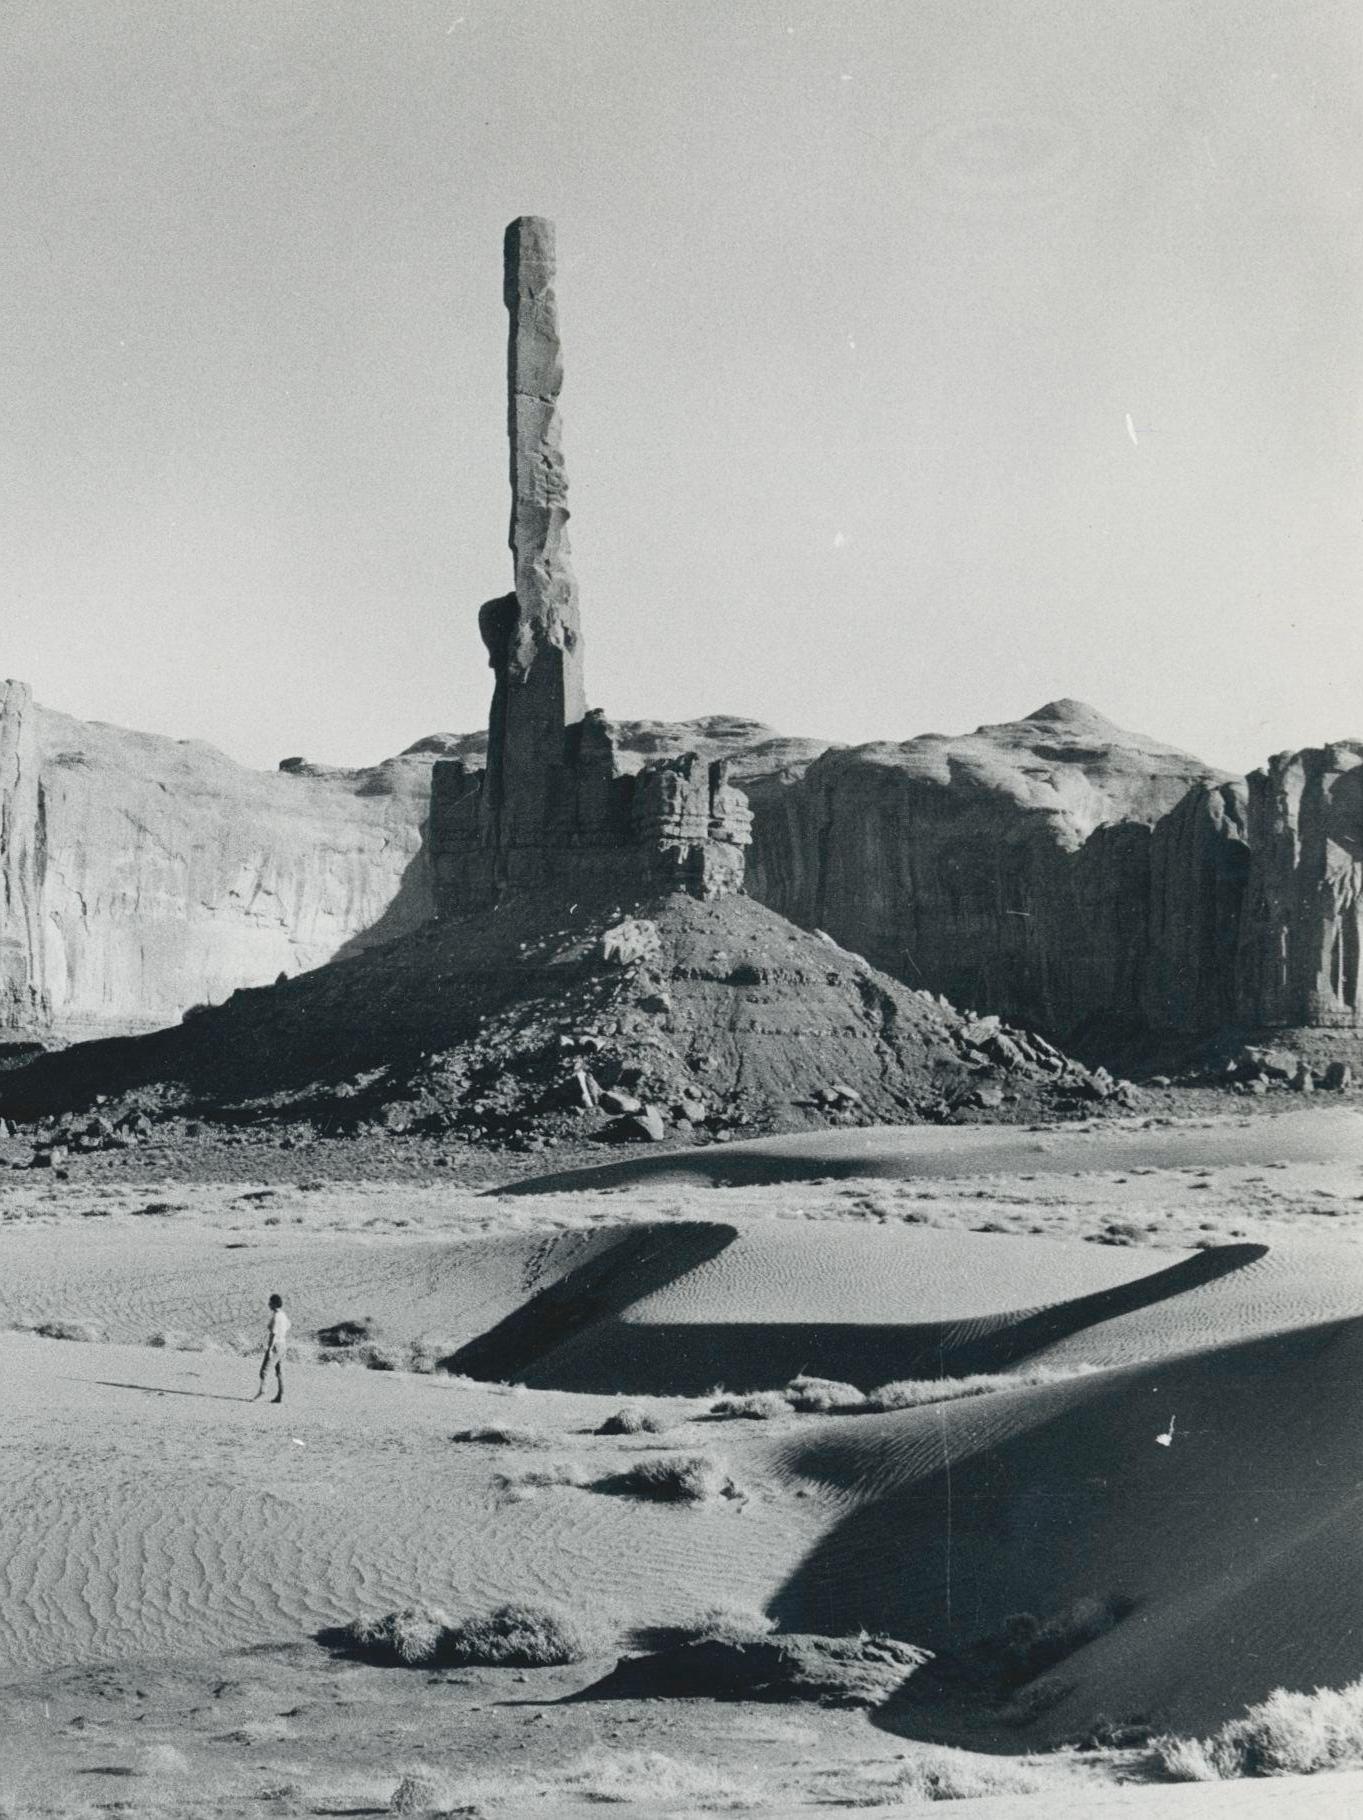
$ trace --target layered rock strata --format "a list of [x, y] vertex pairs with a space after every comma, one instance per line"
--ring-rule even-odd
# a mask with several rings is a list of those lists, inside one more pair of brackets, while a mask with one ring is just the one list
[[437, 763], [433, 774], [429, 842], [439, 913], [454, 917], [484, 910], [509, 890], [638, 891], [676, 887], [704, 897], [738, 889], [751, 828], [746, 800], [729, 780], [728, 760], [684, 752], [632, 771], [625, 764], [601, 713], [586, 711], [580, 615], [569, 557], [567, 488], [558, 405], [562, 374], [554, 282], [554, 233], [549, 221], [523, 216], [508, 227], [504, 252], [504, 297], [509, 314], [508, 391], [514, 592], [484, 604], [478, 621], [494, 675], [485, 770], [454, 757]]

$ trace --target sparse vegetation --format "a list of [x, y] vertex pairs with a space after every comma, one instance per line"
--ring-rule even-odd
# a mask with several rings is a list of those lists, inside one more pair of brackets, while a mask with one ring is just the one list
[[1036, 1366], [1012, 1373], [971, 1375], [957, 1378], [906, 1379], [888, 1383], [867, 1393], [863, 1407], [869, 1413], [879, 1413], [989, 1394], [1000, 1391], [1055, 1383], [1090, 1374], [1099, 1368], [1086, 1364], [1062, 1367]]
[[714, 1417], [728, 1419], [770, 1420], [791, 1414], [791, 1406], [783, 1391], [770, 1390], [743, 1394], [726, 1394], [718, 1398], [711, 1406], [710, 1414]]
[[523, 1668], [557, 1666], [577, 1662], [609, 1646], [609, 1639], [558, 1606], [510, 1603], [478, 1616], [456, 1622], [439, 1607], [410, 1607], [369, 1619], [357, 1619], [328, 1638], [341, 1653], [382, 1664], [418, 1667], [470, 1666]]
[[451, 1639], [452, 1660], [465, 1665], [499, 1667], [551, 1667], [580, 1661], [607, 1646], [607, 1640], [560, 1607], [511, 1603], [500, 1606], [486, 1615], [465, 1621]]
[[51, 1339], [82, 1343], [98, 1343], [104, 1339], [103, 1330], [95, 1323], [83, 1321], [50, 1320], [32, 1324], [28, 1330], [42, 1337]]
[[766, 1796], [759, 1788], [714, 1767], [685, 1762], [656, 1751], [618, 1752], [595, 1750], [564, 1770], [561, 1787], [579, 1797], [594, 1802], [628, 1804], [684, 1801], [690, 1806], [717, 1811], [739, 1811], [765, 1804]]
[[1059, 1382], [1096, 1371], [1097, 1367], [1079, 1363], [1073, 1366], [1036, 1366], [1012, 1373], [898, 1380], [864, 1393], [853, 1384], [809, 1376], [797, 1376], [784, 1389], [718, 1394], [710, 1406], [710, 1416], [720, 1419], [772, 1420], [792, 1412], [849, 1415], [882, 1413], [1024, 1387]]
[[538, 1431], [523, 1427], [488, 1425], [481, 1425], [457, 1431], [450, 1436], [451, 1442], [523, 1449], [536, 1449], [549, 1447], [550, 1442], [547, 1436]]
[[864, 1393], [853, 1384], [800, 1374], [787, 1385], [784, 1394], [790, 1406], [797, 1411], [807, 1413], [839, 1413], [860, 1408], [866, 1401]]
[[735, 1606], [714, 1606], [679, 1622], [639, 1626], [631, 1634], [630, 1641], [637, 1647], [652, 1651], [682, 1647], [689, 1644], [710, 1641], [741, 1643], [769, 1636], [777, 1630], [776, 1620], [755, 1609]]
[[1309, 1693], [1279, 1689], [1205, 1739], [1165, 1737], [1154, 1741], [1155, 1760], [1167, 1776], [1178, 1781], [1206, 1781], [1363, 1768], [1363, 1682], [1361, 1678], [1338, 1689], [1318, 1688]]
[[389, 1812], [401, 1815], [425, 1815], [448, 1812], [453, 1800], [453, 1792], [444, 1780], [422, 1772], [414, 1772], [403, 1776], [389, 1802]]
[[842, 1768], [825, 1772], [826, 1778], [837, 1780], [837, 1804], [859, 1808], [899, 1805], [908, 1803], [975, 1799], [991, 1795], [1037, 1793], [1047, 1785], [1035, 1769], [998, 1758], [989, 1758], [942, 1747], [917, 1746], [908, 1758], [889, 1767], [877, 1766], [848, 1772]]
[[511, 1501], [520, 1501], [533, 1496], [537, 1491], [559, 1487], [582, 1487], [590, 1483], [590, 1477], [585, 1468], [577, 1462], [558, 1461], [542, 1466], [528, 1467], [514, 1473], [498, 1473], [494, 1480], [495, 1487]]
[[667, 1425], [663, 1417], [634, 1404], [628, 1404], [606, 1417], [596, 1431], [600, 1435], [630, 1435], [642, 1433], [658, 1434], [664, 1431]]
[[694, 1454], [650, 1457], [633, 1462], [625, 1471], [599, 1483], [601, 1489], [655, 1501], [700, 1503], [737, 1494], [737, 1487], [719, 1462], [706, 1455]]

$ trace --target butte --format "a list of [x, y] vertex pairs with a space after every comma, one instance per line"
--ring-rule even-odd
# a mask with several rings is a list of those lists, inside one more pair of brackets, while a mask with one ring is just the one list
[[315, 1136], [410, 1132], [533, 1149], [573, 1139], [699, 1141], [810, 1125], [934, 1120], [1009, 1103], [1024, 1115], [1053, 1095], [1081, 1093], [1093, 1080], [1038, 1037], [963, 1015], [756, 902], [742, 890], [751, 816], [723, 761], [684, 753], [629, 769], [601, 713], [586, 707], [581, 612], [568, 546], [568, 495], [559, 407], [562, 376], [552, 224], [522, 216], [504, 236], [513, 588], [477, 616], [493, 675], [486, 768], [446, 758], [434, 766], [426, 845], [438, 914], [420, 930], [269, 987], [242, 989], [161, 1032], [75, 1045], [0, 1076], [0, 1113], [80, 1141], [97, 1101], [100, 1130], [130, 1117], [309, 1127]]

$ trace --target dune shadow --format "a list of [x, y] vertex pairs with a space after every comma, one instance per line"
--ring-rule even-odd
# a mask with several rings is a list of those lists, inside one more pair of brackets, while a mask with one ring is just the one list
[[[534, 1351], [510, 1349], [504, 1375], [513, 1370], [534, 1387], [589, 1393], [700, 1396], [718, 1384], [745, 1391], [780, 1388], [802, 1373], [850, 1382], [865, 1390], [899, 1378], [933, 1378], [1005, 1371], [1043, 1350], [1100, 1324], [1201, 1288], [1264, 1257], [1267, 1246], [1248, 1243], [1209, 1249], [1144, 1277], [1039, 1309], [934, 1323], [632, 1322], [618, 1318], [648, 1291], [625, 1257], [601, 1288], [564, 1279], [571, 1323], [558, 1316], [551, 1290], [537, 1300], [550, 1318], [543, 1325], [533, 1302], [507, 1319], [488, 1339], [522, 1322], [538, 1342]], [[474, 1341], [447, 1368], [485, 1377], [492, 1371]], [[699, 1240], [688, 1269], [715, 1254]], [[732, 1232], [731, 1228], [711, 1227], [698, 1232]]]
[[716, 1257], [737, 1238], [736, 1228], [721, 1223], [679, 1222], [619, 1228], [580, 1265], [530, 1298], [493, 1327], [439, 1362], [442, 1370], [485, 1380], [530, 1379], [538, 1362], [588, 1329], [609, 1321], [635, 1303]]
[[[1027, 1613], [1063, 1637], [1068, 1623], [1075, 1655], [1102, 1633], [1083, 1629], [1083, 1608], [1105, 1603], [1119, 1619], [1178, 1582], [1184, 1557], [1198, 1557], [1214, 1574], [1225, 1561], [1279, 1548], [1279, 1512], [1297, 1512], [1304, 1521], [1356, 1488], [1352, 1454], [1331, 1444], [1340, 1413], [1327, 1399], [1297, 1398], [1306, 1365], [1321, 1358], [1358, 1323], [1345, 1319], [1185, 1354], [1173, 1376], [1168, 1361], [1023, 1393], [1033, 1401], [1002, 1426], [981, 1428], [969, 1403], [950, 1406], [937, 1433], [910, 1411], [874, 1436], [859, 1422], [829, 1427], [788, 1447], [786, 1466], [817, 1481], [850, 1488], [875, 1482], [878, 1463], [899, 1467], [813, 1546], [766, 1608], [783, 1629], [884, 1630], [947, 1659], [969, 1660], [985, 1640], [1005, 1638]], [[958, 1698], [925, 1674], [870, 1716], [872, 1725], [900, 1736], [1010, 1752], [1028, 1748], [1048, 1723], [1046, 1701]], [[1234, 1500], [1234, 1471], [1251, 1436], [1258, 1451], [1253, 1496]], [[1153, 1444], [1175, 1398], [1183, 1438], [1167, 1449]], [[1214, 1504], [1226, 1527], [1208, 1534], [1209, 1484], [1226, 1489]], [[1273, 1401], [1292, 1410], [1292, 1422], [1262, 1418]], [[1072, 1684], [1064, 1669], [1049, 1689], [1058, 1699]]]
[[909, 1173], [902, 1165], [856, 1153], [843, 1156], [799, 1152], [792, 1150], [751, 1150], [734, 1145], [708, 1146], [680, 1149], [539, 1175], [482, 1191], [489, 1197], [529, 1196], [567, 1192], [667, 1186], [761, 1186], [805, 1182], [814, 1179], [862, 1179], [877, 1175], [899, 1176]]

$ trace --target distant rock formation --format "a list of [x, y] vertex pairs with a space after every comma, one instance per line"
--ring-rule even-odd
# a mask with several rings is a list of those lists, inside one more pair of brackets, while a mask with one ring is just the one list
[[505, 233], [504, 294], [509, 313], [508, 406], [515, 590], [483, 605], [478, 621], [495, 677], [485, 770], [476, 770], [460, 757], [438, 760], [433, 775], [429, 842], [438, 911], [445, 916], [476, 914], [512, 890], [635, 891], [674, 886], [705, 898], [739, 888], [751, 823], [746, 799], [729, 781], [728, 760], [691, 751], [626, 769], [604, 717], [585, 706], [581, 628], [567, 537], [567, 489], [557, 402], [562, 380], [555, 294], [553, 227], [540, 217], [521, 217]]
[[939, 736], [826, 752], [799, 775], [750, 786], [755, 816], [749, 887], [762, 900], [805, 926], [820, 927], [900, 978], [1047, 1030], [1060, 1040], [1123, 1029], [1202, 1035], [1227, 1027], [1363, 1026], [1358, 959], [1363, 915], [1363, 744], [1348, 742], [1276, 758], [1246, 779], [1236, 780], [1183, 753], [1118, 728], [1082, 703], [1060, 700], [1018, 721], [950, 739]]
[[200, 741], [179, 741], [76, 720], [36, 705], [25, 684], [0, 684], [0, 1028], [56, 1026], [65, 1035], [170, 1022], [192, 1004], [221, 1001], [232, 991], [312, 968], [344, 948], [388, 940], [430, 918], [433, 900], [421, 836], [432, 760], [418, 754], [354, 772], [299, 764], [274, 773], [248, 770]]
[[1248, 867], [1235, 964], [1234, 1001], [1238, 1021], [1272, 1025], [1358, 1026], [1363, 1023], [1363, 1001], [1360, 997], [1360, 942], [1363, 935], [1363, 742], [1347, 741], [1275, 757], [1245, 780], [1243, 816]]

